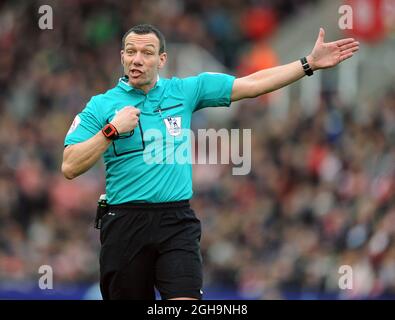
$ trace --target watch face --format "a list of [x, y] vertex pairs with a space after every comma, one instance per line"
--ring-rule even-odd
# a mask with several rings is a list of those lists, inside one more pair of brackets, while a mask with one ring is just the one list
[[104, 133], [108, 136], [112, 133], [113, 133], [113, 129], [109, 126], [108, 126], [104, 129]]

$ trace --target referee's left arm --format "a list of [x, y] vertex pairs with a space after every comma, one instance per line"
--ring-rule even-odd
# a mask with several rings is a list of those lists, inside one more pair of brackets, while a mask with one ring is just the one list
[[[291, 63], [284, 65], [259, 71], [244, 77], [236, 79], [232, 89], [231, 100], [235, 101], [246, 98], [253, 98], [263, 94], [271, 92], [283, 87], [296, 81], [303, 77], [306, 74], [300, 59]], [[328, 68], [335, 66], [341, 62], [353, 56], [353, 53], [359, 49], [359, 43], [352, 38], [348, 38], [326, 43], [324, 41], [324, 30], [321, 28], [316, 42], [311, 54], [306, 57], [308, 64], [312, 71]]]

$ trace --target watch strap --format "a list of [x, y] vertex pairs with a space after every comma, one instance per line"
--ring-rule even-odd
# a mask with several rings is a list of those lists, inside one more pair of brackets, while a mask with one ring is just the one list
[[300, 59], [300, 61], [302, 65], [304, 71], [307, 76], [309, 76], [313, 75], [313, 69], [312, 71], [311, 67], [308, 62], [306, 57], [304, 57]]

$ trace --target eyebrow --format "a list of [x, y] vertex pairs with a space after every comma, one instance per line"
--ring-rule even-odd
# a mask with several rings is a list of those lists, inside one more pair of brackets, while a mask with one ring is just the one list
[[[149, 46], [153, 47], [155, 50], [155, 46], [152, 44], [148, 44], [143, 47], [145, 48]], [[126, 45], [127, 46], [130, 45], [128, 46], [133, 46], [135, 45], [131, 43], [127, 43], [125, 46], [126, 49]]]

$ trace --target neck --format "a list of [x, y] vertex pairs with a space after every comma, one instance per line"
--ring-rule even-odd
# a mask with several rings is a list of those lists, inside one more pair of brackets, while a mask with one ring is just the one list
[[145, 85], [144, 85], [140, 87], [136, 87], [134, 88], [139, 89], [143, 91], [147, 94], [155, 85], [156, 82], [152, 83], [149, 84]]
[[128, 84], [134, 88], [137, 89], [139, 89], [147, 93], [154, 87], [157, 82], [159, 77], [158, 76], [155, 80], [147, 84], [145, 84], [141, 86], [133, 86], [129, 78]]

